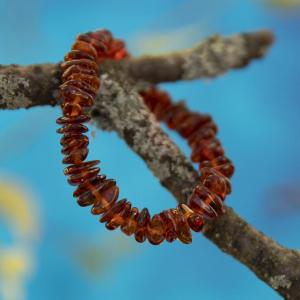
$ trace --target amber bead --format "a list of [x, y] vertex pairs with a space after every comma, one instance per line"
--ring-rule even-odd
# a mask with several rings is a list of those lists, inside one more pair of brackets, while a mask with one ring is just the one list
[[97, 52], [95, 48], [90, 43], [83, 41], [76, 40], [72, 47], [72, 50], [78, 50], [82, 52], [86, 53], [92, 56], [96, 59], [97, 57]]
[[57, 119], [56, 123], [59, 124], [67, 124], [82, 123], [86, 122], [90, 120], [90, 117], [86, 115], [82, 114], [77, 116], [72, 117], [68, 117], [64, 116]]
[[197, 232], [201, 232], [204, 224], [203, 216], [199, 214], [195, 213], [193, 213], [193, 214], [189, 216], [188, 220], [187, 220], [190, 227], [193, 231]]
[[200, 162], [206, 160], [212, 160], [219, 156], [224, 154], [224, 151], [220, 143], [217, 139], [211, 139], [209, 140], [203, 140], [201, 144], [194, 144], [193, 147], [193, 151], [191, 157], [192, 161], [195, 162]]
[[127, 202], [126, 199], [123, 199], [119, 201], [114, 203], [102, 216], [99, 221], [102, 223], [104, 223], [110, 221], [114, 216], [122, 211], [125, 207]]
[[90, 69], [82, 67], [78, 65], [73, 65], [71, 66], [63, 72], [62, 77], [62, 79], [64, 83], [70, 79], [71, 75], [75, 74], [79, 74], [92, 76], [97, 77], [98, 75], [97, 71], [93, 69]]
[[106, 228], [110, 230], [114, 230], [123, 224], [127, 218], [130, 214], [131, 210], [131, 203], [129, 202], [127, 202], [124, 207], [123, 206], [119, 213], [117, 213], [105, 224]]
[[215, 136], [217, 132], [217, 127], [213, 122], [209, 122], [202, 126], [192, 134], [188, 137], [188, 143], [191, 147], [192, 146], [195, 144], [201, 144], [202, 140], [209, 140], [215, 137]]
[[100, 170], [100, 169], [96, 167], [97, 168], [91, 168], [82, 172], [83, 173], [71, 175], [68, 180], [68, 183], [71, 185], [78, 185], [82, 183], [86, 180], [88, 179], [95, 178], [98, 174]]
[[209, 190], [206, 187], [198, 185], [194, 190], [190, 198], [189, 197], [188, 205], [191, 209], [200, 214], [202, 214], [209, 218], [213, 218], [219, 215], [224, 213], [224, 210], [223, 203], [220, 197]]
[[106, 44], [90, 35], [89, 33], [85, 34], [82, 34], [77, 37], [77, 41], [78, 40], [82, 41], [87, 42], [92, 45], [96, 49], [97, 53], [97, 57], [98, 57], [100, 53], [106, 53], [108, 49], [108, 47]]
[[94, 56], [91, 55], [85, 52], [78, 50], [72, 50], [64, 56], [64, 61], [76, 60], [80, 59], [84, 59], [95, 60]]
[[137, 219], [139, 215], [139, 212], [137, 208], [133, 207], [130, 212], [129, 216], [126, 218], [124, 222], [121, 226], [121, 228], [122, 232], [129, 236], [135, 233], [137, 226]]
[[65, 71], [72, 66], [76, 65], [83, 69], [88, 69], [93, 70], [97, 72], [99, 72], [99, 67], [97, 63], [93, 60], [87, 59], [73, 59], [75, 60], [66, 61], [61, 64], [61, 67], [63, 71]]
[[69, 117], [74, 117], [78, 116], [82, 114], [82, 109], [80, 105], [79, 104], [69, 103], [64, 103], [62, 106], [64, 116]]
[[61, 150], [62, 154], [68, 155], [72, 153], [72, 152], [77, 150], [86, 148], [87, 147], [89, 142], [88, 138], [85, 138], [87, 137], [83, 135], [82, 138], [76, 139], [71, 140], [65, 147]]
[[62, 164], [78, 164], [83, 162], [86, 158], [88, 154], [89, 150], [86, 148], [80, 148], [82, 149], [77, 149], [72, 151], [69, 155], [65, 156], [62, 162], [64, 163]]
[[69, 80], [65, 82], [61, 87], [67, 86], [79, 88], [81, 90], [82, 90], [87, 93], [94, 97], [96, 96], [98, 89], [94, 88], [93, 86], [88, 83], [84, 81], [78, 80]]
[[[87, 197], [91, 197], [91, 194], [93, 197], [92, 191], [99, 189], [99, 187], [101, 187], [103, 182], [106, 180], [106, 176], [104, 175], [98, 175], [98, 176], [90, 180], [87, 180], [83, 183], [79, 185], [76, 189], [73, 194], [74, 197], [79, 197], [84, 195], [87, 194]], [[79, 163], [78, 165], [80, 165]]]
[[[93, 207], [92, 208], [91, 212], [96, 215], [100, 214], [106, 211], [111, 207], [112, 207], [117, 200], [119, 193], [119, 189], [114, 180], [104, 180], [100, 185], [93, 189], [91, 187], [89, 191], [92, 197], [95, 198], [95, 202]], [[80, 198], [87, 197], [86, 193], [82, 195], [81, 194]]]
[[150, 243], [154, 245], [158, 245], [164, 241], [165, 237], [165, 228], [164, 223], [160, 215], [159, 214], [155, 214], [151, 219], [147, 227], [147, 237]]
[[173, 216], [176, 223], [176, 231], [178, 239], [183, 243], [188, 244], [192, 242], [192, 235], [188, 224], [187, 221], [184, 216], [180, 210], [181, 209], [172, 209], [170, 210]]
[[[100, 81], [98, 77], [97, 76], [93, 76], [81, 73], [72, 73], [74, 74], [70, 75], [65, 83], [66, 83], [72, 80], [80, 81], [84, 83], [86, 83], [90, 85], [95, 89], [98, 90], [100, 86]], [[62, 86], [64, 86], [63, 84]]]
[[82, 162], [84, 163], [69, 166], [64, 169], [64, 174], [67, 175], [73, 175], [81, 173], [83, 171], [95, 166], [101, 162], [98, 160], [92, 160], [94, 161]]
[[146, 208], [144, 208], [140, 213], [137, 220], [137, 228], [135, 232], [135, 238], [137, 242], [142, 243], [146, 240], [147, 232], [147, 227], [149, 223], [150, 219], [150, 215], [148, 209]]
[[215, 170], [210, 168], [202, 168], [201, 171], [202, 175], [201, 178], [203, 182], [203, 185], [213, 192], [220, 196], [223, 199], [229, 194], [231, 193], [231, 185], [229, 180], [227, 177]]
[[60, 144], [65, 147], [71, 146], [69, 145], [71, 144], [72, 146], [72, 143], [81, 140], [86, 140], [88, 145], [88, 136], [85, 135], [80, 133], [65, 133], [62, 138], [61, 137]]
[[201, 168], [207, 167], [215, 169], [217, 171], [225, 176], [229, 178], [233, 175], [234, 171], [234, 167], [231, 161], [230, 160], [223, 156], [220, 156], [210, 161], [205, 161], [201, 162]]
[[66, 133], [84, 133], [88, 131], [88, 128], [85, 126], [81, 124], [67, 124], [62, 127], [58, 129], [57, 128], [57, 133], [63, 134]]
[[197, 186], [194, 190], [189, 198], [188, 202], [188, 206], [194, 211], [209, 218], [214, 218], [217, 216], [217, 212], [210, 206], [206, 202], [207, 197], [211, 198], [209, 191], [203, 186]]
[[164, 223], [165, 227], [165, 237], [167, 241], [171, 243], [172, 242], [177, 239], [176, 227], [176, 223], [172, 214], [170, 210], [168, 210], [161, 212], [160, 215]]
[[64, 97], [65, 103], [71, 103], [78, 104], [84, 107], [88, 107], [93, 105], [94, 101], [94, 97], [89, 94], [78, 88], [71, 86], [67, 86], [67, 85], [61, 87], [60, 91], [63, 97]]

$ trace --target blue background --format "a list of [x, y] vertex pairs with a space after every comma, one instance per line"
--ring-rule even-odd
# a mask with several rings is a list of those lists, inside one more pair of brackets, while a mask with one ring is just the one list
[[[226, 203], [257, 228], [287, 247], [299, 248], [300, 202], [299, 182], [300, 148], [299, 90], [300, 12], [298, 8], [287, 9], [270, 5], [263, 1], [182, 1], [176, 0], [158, 1], [78, 1], [37, 1], [0, 1], [1, 64], [25, 64], [60, 61], [78, 33], [102, 27], [108, 28], [118, 37], [125, 39], [132, 54], [147, 52], [147, 47], [143, 47], [143, 41], [152, 38], [157, 51], [184, 48], [211, 34], [230, 34], [267, 28], [274, 30], [277, 42], [264, 59], [252, 63], [246, 69], [232, 71], [214, 80], [201, 80], [161, 85], [176, 99], [184, 98], [192, 109], [211, 113], [220, 129], [219, 135], [228, 155], [235, 163], [236, 171], [233, 181], [233, 192]], [[72, 198], [72, 187], [68, 186], [62, 172], [59, 138], [55, 131], [57, 127], [55, 120], [60, 114], [59, 108], [44, 107], [27, 110], [1, 111], [0, 126], [0, 176], [21, 183], [33, 192], [39, 212], [41, 233], [35, 244], [35, 270], [25, 282], [24, 299], [156, 299], [160, 300], [195, 299], [280, 299], [278, 295], [253, 275], [248, 269], [225, 254], [200, 235], [194, 234], [194, 243], [188, 247], [177, 242], [154, 247], [147, 244], [139, 245], [131, 238], [123, 238], [120, 232], [107, 232], [87, 210], [77, 206]], [[103, 172], [118, 180], [122, 194], [140, 207], [148, 206], [152, 212], [175, 205], [174, 199], [157, 181], [139, 158], [113, 133], [97, 131], [90, 148], [90, 158], [101, 158]], [[188, 156], [188, 147], [175, 134], [170, 134]], [[3, 233], [2, 243], [13, 243]], [[155, 35], [170, 42], [165, 43], [155, 40]], [[178, 45], [176, 34], [185, 41]]]

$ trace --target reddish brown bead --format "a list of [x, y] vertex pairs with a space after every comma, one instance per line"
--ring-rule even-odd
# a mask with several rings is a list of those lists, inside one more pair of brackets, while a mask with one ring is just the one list
[[98, 160], [92, 160], [94, 161], [82, 162], [84, 163], [69, 166], [64, 169], [64, 174], [67, 175], [73, 175], [81, 173], [83, 171], [95, 166], [101, 162]]
[[68, 133], [84, 133], [88, 131], [88, 128], [85, 126], [81, 124], [67, 124], [61, 127], [62, 128], [57, 129], [57, 133], [63, 134]]
[[85, 52], [77, 50], [71, 50], [70, 52], [65, 55], [64, 60], [65, 61], [75, 60], [80, 59], [84, 59], [95, 60], [95, 57]]
[[62, 85], [60, 89], [61, 95], [64, 97], [65, 103], [69, 103], [76, 104], [80, 105], [84, 107], [88, 107], [92, 105], [93, 105], [94, 99], [91, 95], [78, 88], [77, 88], [73, 86]]
[[153, 216], [148, 225], [147, 230], [147, 237], [150, 243], [154, 245], [158, 245], [163, 242], [163, 241], [165, 238], [165, 230], [164, 223], [160, 215], [158, 214], [157, 214]]
[[114, 203], [102, 216], [99, 221], [102, 223], [109, 222], [115, 215], [120, 213], [125, 207], [127, 202], [126, 199], [123, 199], [119, 201]]
[[81, 41], [76, 40], [72, 47], [72, 50], [78, 50], [82, 52], [86, 53], [92, 56], [96, 59], [97, 57], [97, 52], [93, 46], [87, 42]]
[[170, 210], [173, 216], [176, 223], [176, 231], [178, 239], [183, 243], [188, 244], [192, 242], [192, 235], [188, 224], [187, 221], [182, 213], [179, 209], [172, 209]]
[[187, 220], [190, 227], [193, 231], [197, 232], [201, 232], [204, 224], [203, 216], [199, 214], [195, 213], [193, 213]]
[[130, 215], [131, 209], [131, 203], [129, 202], [127, 202], [124, 207], [120, 210], [120, 212], [115, 214], [106, 224], [106, 228], [110, 230], [114, 230], [123, 224], [128, 216]]
[[77, 139], [74, 139], [69, 141], [68, 145], [67, 145], [61, 150], [62, 154], [68, 155], [75, 151], [80, 150], [78, 149], [83, 149], [87, 148], [89, 142], [88, 138], [84, 135], [81, 135], [83, 136]]
[[147, 227], [149, 223], [150, 219], [150, 215], [148, 209], [146, 208], [144, 208], [140, 213], [137, 220], [137, 228], [135, 232], [135, 238], [137, 242], [142, 243], [146, 240], [147, 232]]
[[64, 116], [57, 119], [56, 123], [59, 124], [72, 124], [77, 123], [77, 124], [86, 122], [90, 120], [90, 117], [86, 115], [82, 114], [74, 117], [68, 117]]
[[[106, 211], [111, 207], [113, 206], [117, 199], [119, 194], [119, 189], [116, 185], [116, 182], [113, 180], [105, 180], [104, 182], [95, 189], [90, 189], [90, 193], [92, 194], [95, 199], [95, 203], [91, 211], [93, 215], [94, 214], [97, 215], [102, 213]], [[79, 197], [83, 198], [85, 194]]]
[[122, 232], [129, 236], [136, 232], [137, 225], [137, 221], [139, 214], [139, 212], [137, 208], [133, 207], [131, 210], [129, 215], [125, 220], [121, 227]]
[[66, 103], [62, 105], [63, 112], [64, 116], [69, 117], [74, 117], [78, 116], [82, 114], [82, 109], [80, 105], [78, 104], [70, 103]]
[[[94, 198], [93, 193], [93, 191], [95, 191], [102, 187], [102, 183], [106, 180], [106, 176], [104, 175], [98, 175], [97, 177], [90, 180], [88, 180], [81, 184], [77, 187], [73, 194], [74, 197], [79, 197], [85, 195], [83, 194], [88, 194], [87, 197], [91, 197], [91, 194]], [[77, 164], [80, 165], [82, 164]]]
[[85, 180], [95, 178], [98, 174], [100, 170], [99, 168], [90, 168], [90, 169], [83, 171], [79, 174], [71, 175], [68, 180], [68, 183], [71, 185], [78, 185], [84, 182]]
[[98, 74], [99, 70], [99, 67], [97, 63], [93, 60], [87, 59], [73, 59], [75, 60], [66, 61], [61, 64], [61, 67], [63, 71], [65, 71], [72, 66], [76, 65], [77, 66], [81, 67], [83, 69], [88, 69], [96, 71]]
[[95, 97], [97, 93], [98, 90], [88, 83], [84, 81], [78, 80], [67, 80], [61, 87], [61, 88], [65, 86], [75, 87], [80, 89], [89, 94], [93, 97]]
[[[68, 77], [66, 83], [72, 80], [80, 81], [84, 83], [88, 84], [94, 88], [94, 89], [98, 90], [100, 86], [100, 81], [98, 77], [85, 74], [81, 73], [74, 73], [69, 76]], [[62, 86], [64, 86], [63, 84]]]
[[82, 149], [77, 149], [72, 151], [69, 155], [65, 156], [62, 162], [64, 163], [62, 164], [78, 164], [83, 162], [86, 158], [88, 154], [89, 150], [86, 148], [80, 148]]
[[176, 223], [172, 214], [170, 210], [166, 210], [161, 213], [160, 214], [165, 225], [165, 237], [167, 241], [171, 243], [172, 242], [177, 239], [176, 227]]

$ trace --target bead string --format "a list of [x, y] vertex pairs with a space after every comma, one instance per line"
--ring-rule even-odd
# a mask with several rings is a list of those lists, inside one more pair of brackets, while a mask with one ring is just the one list
[[186, 204], [180, 204], [174, 209], [165, 210], [151, 217], [147, 208], [140, 210], [134, 206], [126, 199], [118, 200], [119, 190], [115, 180], [107, 179], [105, 175], [100, 175], [99, 160], [87, 161], [89, 138], [85, 134], [89, 129], [83, 124], [91, 119], [82, 111], [93, 105], [97, 93], [100, 87], [99, 70], [102, 61], [107, 58], [119, 60], [129, 56], [123, 41], [114, 38], [108, 30], [100, 30], [79, 35], [74, 43], [70, 52], [66, 55], [61, 67], [63, 71], [60, 94], [64, 100], [62, 106], [63, 116], [57, 119], [57, 123], [63, 126], [56, 131], [63, 135], [60, 142], [63, 147], [61, 151], [64, 155], [63, 163], [69, 165], [64, 169], [64, 173], [68, 178], [68, 183], [77, 187], [73, 194], [80, 206], [92, 206], [91, 213], [95, 215], [101, 215], [100, 222], [105, 223], [106, 229], [113, 230], [119, 227], [127, 235], [134, 235], [136, 241], [142, 243], [147, 239], [152, 244], [157, 245], [165, 241], [172, 242], [178, 238], [182, 242], [187, 244], [192, 242], [191, 229], [196, 232], [201, 232], [205, 218], [215, 218], [224, 212], [223, 202], [226, 196], [231, 190], [229, 179], [235, 171], [231, 161], [224, 156], [224, 151], [219, 141], [216, 137], [217, 127], [210, 116], [189, 111], [183, 102], [173, 104], [168, 94], [153, 87], [140, 93], [149, 109], [159, 121], [165, 122], [169, 128], [177, 131], [182, 137], [186, 139], [192, 150], [191, 158], [193, 162], [200, 163], [201, 178], [199, 184], [195, 187]]

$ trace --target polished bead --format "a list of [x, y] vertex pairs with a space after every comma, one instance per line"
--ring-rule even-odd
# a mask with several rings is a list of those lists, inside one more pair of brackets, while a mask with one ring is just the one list
[[193, 213], [193, 214], [189, 216], [188, 220], [187, 220], [190, 227], [193, 231], [197, 232], [201, 232], [204, 224], [203, 216], [199, 214], [195, 213]]
[[74, 117], [78, 116], [82, 114], [82, 109], [80, 105], [78, 104], [70, 103], [66, 103], [62, 105], [63, 112], [64, 116], [69, 117]]
[[172, 242], [177, 239], [176, 226], [176, 224], [173, 216], [169, 209], [165, 211], [161, 212], [160, 215], [165, 225], [165, 237], [167, 241], [171, 243]]
[[67, 175], [72, 175], [81, 173], [83, 171], [95, 166], [101, 162], [98, 160], [92, 160], [94, 161], [82, 162], [84, 163], [69, 166], [64, 169], [64, 174]]
[[62, 85], [61, 86], [61, 87], [66, 86], [75, 87], [80, 89], [89, 94], [94, 98], [96, 96], [98, 89], [94, 88], [93, 86], [86, 82], [79, 80], [68, 80]]
[[86, 122], [90, 120], [90, 117], [86, 115], [82, 114], [74, 117], [68, 117], [64, 116], [57, 119], [56, 122], [58, 124], [67, 124], [82, 123]]
[[[104, 175], [98, 175], [97, 177], [90, 180], [88, 180], [81, 184], [77, 187], [73, 194], [74, 197], [79, 197], [85, 195], [83, 194], [87, 194], [87, 197], [93, 197], [94, 199], [93, 192], [95, 191], [102, 187], [102, 183], [106, 180], [106, 176]], [[82, 164], [77, 164], [80, 165]]]
[[208, 160], [201, 162], [201, 169], [205, 167], [212, 168], [214, 169], [225, 176], [229, 178], [233, 175], [234, 171], [234, 167], [231, 161], [227, 158], [223, 156], [220, 156], [210, 161]]
[[126, 218], [124, 222], [121, 226], [121, 228], [122, 232], [129, 236], [133, 234], [136, 230], [137, 226], [137, 219], [139, 215], [139, 212], [137, 208], [135, 207], [133, 207], [130, 212], [130, 215]]
[[99, 72], [99, 67], [97, 63], [93, 60], [87, 59], [75, 59], [73, 60], [67, 61], [62, 63], [61, 66], [62, 70], [64, 71], [68, 69], [70, 67], [75, 65], [80, 67], [84, 69], [87, 69], [94, 70], [97, 72]]
[[176, 223], [176, 231], [178, 239], [183, 243], [188, 244], [192, 242], [192, 235], [188, 224], [187, 221], [182, 213], [179, 209], [172, 209], [170, 210], [173, 216]]
[[114, 230], [123, 224], [128, 216], [130, 215], [131, 209], [131, 203], [129, 202], [127, 202], [124, 207], [123, 206], [119, 213], [117, 213], [105, 224], [106, 228], [110, 230]]
[[89, 141], [87, 137], [83, 135], [81, 135], [83, 136], [77, 139], [70, 140], [66, 146], [61, 150], [62, 154], [68, 155], [80, 149], [84, 149], [87, 148]]
[[155, 214], [151, 219], [147, 227], [147, 237], [150, 243], [154, 245], [158, 245], [163, 242], [163, 241], [165, 238], [165, 230], [164, 223], [160, 215], [159, 214]]
[[102, 223], [104, 223], [110, 221], [114, 216], [122, 211], [126, 205], [127, 202], [126, 199], [122, 199], [117, 202], [114, 203], [102, 216], [99, 221]]
[[96, 77], [98, 74], [96, 70], [92, 69], [85, 68], [77, 65], [71, 65], [69, 68], [64, 71], [62, 75], [62, 79], [63, 83], [64, 83], [70, 80], [71, 75], [76, 74], [83, 74]]
[[75, 60], [80, 59], [86, 59], [95, 60], [94, 56], [91, 55], [85, 52], [78, 50], [71, 50], [70, 52], [65, 55], [64, 60], [65, 61]]
[[[91, 190], [90, 191], [93, 196], [95, 199], [95, 203], [91, 211], [93, 215], [94, 214], [97, 215], [102, 213], [108, 210], [116, 201], [118, 197], [119, 193], [119, 189], [116, 185], [116, 182], [113, 180], [105, 180], [98, 188]], [[83, 195], [79, 197], [82, 197], [86, 194]]]
[[80, 105], [84, 107], [88, 107], [93, 105], [94, 101], [94, 97], [80, 89], [72, 86], [66, 86], [62, 85], [60, 90], [62, 95], [64, 98], [65, 103], [71, 103]]
[[150, 219], [150, 215], [148, 209], [146, 208], [144, 208], [140, 213], [137, 220], [137, 228], [135, 232], [135, 238], [137, 242], [141, 243], [145, 241], [146, 239], [147, 231], [147, 227], [149, 223]]
[[79, 149], [76, 149], [72, 151], [69, 155], [65, 156], [62, 162], [64, 163], [62, 164], [77, 164], [81, 163], [85, 160], [87, 156], [89, 151], [88, 148], [83, 148]]
[[100, 170], [99, 168], [91, 168], [89, 169], [84, 171], [79, 174], [75, 174], [70, 176], [68, 180], [68, 183], [71, 185], [78, 185], [82, 183], [86, 180], [88, 179], [95, 178], [98, 174]]
[[90, 44], [88, 42], [80, 41], [76, 40], [72, 47], [72, 50], [78, 50], [82, 52], [86, 53], [94, 57], [95, 58], [97, 58], [97, 52], [95, 48]]
[[85, 126], [81, 124], [65, 124], [67, 125], [62, 125], [64, 126], [58, 129], [57, 128], [57, 133], [63, 134], [66, 133], [84, 133], [88, 131], [88, 128]]
[[[100, 81], [98, 77], [97, 76], [93, 76], [81, 73], [74, 73], [69, 76], [68, 77], [66, 83], [72, 80], [79, 81], [80, 81], [87, 84], [91, 85], [94, 89], [98, 90], [100, 86]], [[61, 85], [64, 86], [64, 85], [65, 84]]]

